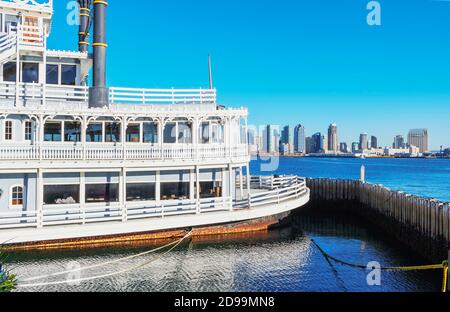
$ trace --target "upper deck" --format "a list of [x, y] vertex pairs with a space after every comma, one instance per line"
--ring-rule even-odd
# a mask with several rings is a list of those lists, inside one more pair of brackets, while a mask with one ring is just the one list
[[152, 160], [156, 162], [178, 161], [201, 162], [209, 161], [221, 162], [225, 159], [247, 161], [246, 127], [248, 111], [244, 108], [228, 109], [218, 104], [216, 89], [151, 89], [120, 87], [109, 87], [107, 105], [100, 107], [91, 107], [90, 100], [89, 75], [92, 69], [93, 57], [88, 52], [49, 50], [47, 44], [53, 11], [52, 1], [19, 0], [15, 1], [0, 1], [0, 162], [0, 168], [11, 168], [11, 162], [19, 162], [21, 167], [27, 166], [34, 167], [50, 162], [71, 163], [82, 161], [86, 164], [108, 159], [108, 166], [119, 163]]

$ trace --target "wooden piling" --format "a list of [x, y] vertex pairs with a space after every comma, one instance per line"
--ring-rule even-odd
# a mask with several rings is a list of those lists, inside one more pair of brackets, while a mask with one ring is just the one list
[[[390, 225], [389, 231], [393, 231], [404, 237], [405, 242], [425, 254], [431, 253], [438, 255], [447, 255], [447, 251], [450, 247], [450, 203], [442, 203], [437, 200], [420, 197], [392, 190], [382, 185], [376, 185], [356, 180], [316, 179], [307, 179], [307, 183], [311, 190], [311, 201], [318, 203], [326, 201], [335, 203], [332, 207], [338, 209], [340, 204], [346, 207], [353, 207], [353, 212], [365, 215], [373, 214], [378, 215], [377, 220], [386, 220], [386, 224]], [[422, 243], [416, 243], [418, 239]]]

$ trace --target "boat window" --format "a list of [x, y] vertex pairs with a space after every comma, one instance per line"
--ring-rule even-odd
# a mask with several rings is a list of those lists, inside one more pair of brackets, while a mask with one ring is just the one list
[[120, 142], [121, 140], [120, 138], [121, 134], [120, 127], [121, 127], [119, 123], [105, 123], [105, 142]]
[[146, 143], [157, 143], [158, 141], [157, 124], [155, 123], [144, 123], [143, 126], [143, 142]]
[[80, 195], [80, 186], [75, 184], [73, 185], [44, 185], [44, 205], [62, 205], [79, 204]]
[[75, 65], [61, 65], [61, 85], [76, 85], [76, 71], [77, 73], [76, 67]]
[[60, 122], [47, 122], [44, 127], [44, 141], [51, 142], [60, 142], [62, 139], [62, 123]]
[[156, 183], [128, 183], [126, 193], [127, 197], [127, 201], [131, 202], [132, 201], [152, 201], [156, 199], [155, 194], [156, 194], [155, 189], [156, 189], [155, 184]]
[[162, 182], [160, 187], [161, 191], [161, 200], [184, 200], [189, 198], [190, 192], [190, 183], [188, 182]]
[[12, 125], [13, 127], [12, 121], [5, 121], [5, 127], [4, 131], [5, 135], [5, 140], [9, 141], [12, 140], [13, 137], [12, 132]]
[[104, 184], [86, 184], [86, 203], [110, 203], [119, 201], [119, 184], [115, 183], [106, 183]]
[[5, 63], [3, 66], [3, 81], [8, 82], [15, 82], [16, 80], [16, 63], [14, 62], [8, 62], [10, 63]]
[[81, 142], [81, 123], [79, 122], [70, 122], [66, 121], [64, 124], [64, 141], [67, 142]]
[[210, 126], [209, 122], [203, 122], [201, 125], [200, 130], [200, 134], [199, 132], [200, 138], [200, 142], [203, 144], [209, 144], [210, 142], [210, 135], [209, 130], [210, 132]]
[[210, 181], [206, 182], [200, 182], [200, 191], [199, 189], [200, 198], [214, 198], [221, 197], [222, 195], [222, 182], [220, 181], [212, 182], [214, 181]]
[[220, 144], [224, 143], [224, 126], [221, 124], [213, 124], [212, 126], [211, 133], [212, 137], [211, 139], [213, 144]]
[[92, 123], [88, 124], [86, 132], [86, 141], [89, 142], [102, 142], [103, 140], [103, 133], [102, 124], [100, 123]]
[[30, 121], [25, 121], [24, 128], [24, 140], [27, 141], [31, 141], [32, 139], [32, 122]]
[[22, 82], [27, 83], [38, 83], [39, 79], [39, 67], [38, 63], [22, 63]]
[[13, 186], [11, 189], [11, 202], [10, 202], [12, 206], [23, 206], [24, 200], [24, 188], [21, 186]]
[[192, 124], [188, 122], [179, 122], [178, 125], [178, 143], [191, 144], [192, 142]]
[[140, 128], [140, 124], [132, 124], [127, 126], [126, 137], [126, 141], [128, 142], [139, 143], [140, 141], [140, 132], [141, 132]]
[[59, 66], [54, 64], [48, 64], [46, 68], [46, 83], [49, 84], [59, 84]]
[[164, 128], [164, 143], [176, 143], [176, 123], [167, 123]]
[[4, 32], [8, 33], [10, 29], [10, 28], [14, 28], [10, 30], [12, 30], [15, 31], [18, 24], [19, 18], [18, 16], [14, 15], [7, 15], [9, 14], [5, 15], [5, 27]]

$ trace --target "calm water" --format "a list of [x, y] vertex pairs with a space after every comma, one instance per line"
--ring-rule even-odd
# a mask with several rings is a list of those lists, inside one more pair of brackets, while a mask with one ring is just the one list
[[[62, 285], [20, 289], [30, 291], [439, 291], [441, 284], [441, 272], [382, 272], [382, 286], [371, 287], [367, 285], [366, 278], [367, 271], [327, 262], [316, 246], [311, 243], [312, 238], [325, 250], [334, 256], [350, 262], [365, 264], [371, 261], [377, 261], [383, 265], [408, 265], [423, 264], [427, 262], [370, 228], [363, 220], [330, 215], [307, 215], [297, 214], [291, 227], [282, 230], [263, 233], [217, 237], [187, 242], [150, 265], [132, 272], [77, 285]], [[382, 183], [394, 188], [449, 200], [450, 176], [450, 161], [440, 160], [363, 160], [368, 169], [368, 181]], [[20, 279], [62, 271], [79, 266], [83, 267], [121, 258], [154, 248], [150, 245], [133, 246], [75, 251], [43, 252], [10, 254], [10, 266]], [[351, 159], [304, 159], [282, 159], [277, 173], [297, 174], [314, 177], [357, 178], [361, 160]], [[135, 266], [155, 258], [157, 254], [143, 257], [84, 272], [81, 277], [101, 275]], [[253, 173], [258, 173], [260, 163], [253, 163]], [[44, 281], [66, 280], [62, 278], [50, 278]]]
[[428, 197], [433, 197], [445, 201], [450, 202], [450, 159], [362, 159], [352, 158], [348, 159], [338, 158], [280, 158], [280, 161], [273, 160], [274, 163], [279, 165], [274, 170], [266, 172], [264, 167], [270, 161], [254, 161], [251, 166], [252, 174], [256, 175], [261, 174], [265, 175], [278, 174], [295, 174], [301, 176], [318, 178], [322, 177], [326, 178], [359, 179], [360, 168], [363, 163], [366, 168], [366, 180], [371, 183], [382, 184], [390, 188], [397, 190], [405, 191], [412, 194]]

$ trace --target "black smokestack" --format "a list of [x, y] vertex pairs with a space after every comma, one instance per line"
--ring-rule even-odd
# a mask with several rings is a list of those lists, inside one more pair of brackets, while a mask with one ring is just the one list
[[107, 47], [106, 36], [106, 10], [108, 3], [104, 0], [93, 0], [94, 10], [94, 40], [93, 47], [94, 51], [93, 54], [93, 85], [90, 89], [89, 104], [90, 107], [101, 107], [108, 106], [109, 102], [109, 91], [106, 85], [106, 51]]
[[90, 14], [91, 0], [78, 0], [80, 15], [79, 37], [79, 41], [78, 43], [80, 52], [88, 52], [89, 39], [90, 23]]

